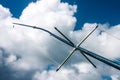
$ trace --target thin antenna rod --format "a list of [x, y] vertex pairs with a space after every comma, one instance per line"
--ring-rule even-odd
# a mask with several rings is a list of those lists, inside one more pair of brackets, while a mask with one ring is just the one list
[[73, 42], [69, 39], [59, 30], [55, 27], [54, 26], [55, 30], [56, 30], [67, 40], [74, 46], [75, 46]]
[[78, 48], [90, 35], [98, 28], [98, 25], [96, 25], [96, 27], [92, 30], [94, 31], [91, 31], [82, 41], [78, 44]]
[[95, 64], [86, 56], [83, 52], [79, 50], [80, 53], [91, 63], [93, 67], [97, 68]]
[[57, 72], [65, 63], [72, 55], [76, 49], [77, 48], [73, 48], [73, 49], [70, 53], [63, 61], [58, 67], [56, 70]]

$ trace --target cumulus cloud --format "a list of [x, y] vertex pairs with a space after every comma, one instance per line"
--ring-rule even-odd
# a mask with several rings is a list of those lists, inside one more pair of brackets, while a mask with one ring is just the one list
[[[53, 70], [46, 72], [48, 71], [44, 71], [40, 73], [41, 72], [36, 72], [36, 73], [33, 78], [33, 80], [55, 80], [53, 79], [62, 80], [74, 80], [72, 79], [77, 80], [88, 80], [89, 79], [94, 80], [98, 79], [96, 80], [102, 80], [101, 76], [99, 76], [101, 75], [97, 73], [92, 67], [92, 66], [86, 63], [84, 63], [80, 64], [73, 65], [74, 67], [74, 69], [62, 69], [61, 71], [57, 72], [56, 72]], [[89, 66], [89, 69], [86, 69], [86, 66], [88, 68]], [[95, 76], [97, 77], [94, 77]]]
[[[81, 54], [80, 56], [78, 51], [70, 58], [68, 63], [58, 72], [54, 72], [58, 64], [67, 56], [69, 52], [72, 48], [61, 42], [52, 37], [48, 34], [42, 31], [37, 30], [29, 28], [18, 26], [12, 27], [12, 22], [25, 23], [25, 24], [34, 25], [51, 31], [56, 34], [60, 36], [54, 29], [54, 26], [58, 28], [66, 35], [76, 44], [82, 40], [91, 30], [95, 27], [96, 23], [85, 23], [82, 29], [81, 30], [73, 31], [77, 20], [74, 16], [75, 12], [76, 12], [77, 6], [75, 5], [71, 5], [67, 3], [64, 3], [59, 0], [41, 0], [34, 3], [30, 3], [24, 10], [21, 15], [19, 19], [13, 18], [12, 15], [8, 9], [0, 5], [0, 21], [1, 19], [0, 26], [0, 68], [4, 71], [0, 72], [0, 74], [4, 76], [0, 78], [6, 80], [6, 76], [8, 76], [3, 72], [6, 71], [11, 78], [11, 80], [15, 79], [20, 80], [32, 80], [30, 79], [37, 80], [55, 80], [53, 79], [62, 80], [90, 80], [88, 79], [95, 80], [104, 80], [106, 79], [119, 80], [120, 76], [118, 71], [97, 61], [94, 59], [92, 59], [95, 64], [99, 66], [98, 69], [94, 69], [85, 59]], [[115, 59], [120, 57], [119, 50], [120, 45], [120, 41], [114, 37], [120, 38], [119, 35], [120, 25], [113, 26], [111, 27], [107, 24], [99, 24], [99, 28], [80, 46], [98, 54], [111, 59]]]
[[[77, 80], [118, 80], [120, 79], [119, 75], [120, 74], [113, 71], [115, 70], [111, 70], [109, 67], [110, 70], [104, 74], [106, 70], [99, 67], [98, 69], [93, 68], [90, 64], [86, 63], [80, 63], [78, 64], [72, 65], [72, 68], [64, 68], [58, 72], [56, 72], [53, 70], [48, 71], [36, 72], [33, 77], [32, 80], [52, 80], [56, 79], [59, 80], [74, 80], [72, 79]], [[104, 70], [103, 73], [99, 70]]]

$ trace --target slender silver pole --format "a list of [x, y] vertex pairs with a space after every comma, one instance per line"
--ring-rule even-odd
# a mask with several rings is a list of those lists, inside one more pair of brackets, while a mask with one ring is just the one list
[[56, 70], [57, 71], [63, 66], [68, 59], [69, 59], [76, 49], [77, 48], [73, 48], [73, 49], [70, 53], [63, 61], [58, 67]]

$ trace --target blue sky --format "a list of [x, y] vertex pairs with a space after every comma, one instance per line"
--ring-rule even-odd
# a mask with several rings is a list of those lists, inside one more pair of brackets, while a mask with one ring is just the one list
[[[92, 23], [100, 23], [105, 24], [103, 23], [108, 23], [112, 26], [119, 24], [120, 20], [120, 0], [62, 0], [62, 2], [67, 2], [73, 5], [74, 4], [76, 4], [78, 6], [77, 11], [77, 13], [75, 15], [77, 19], [77, 21], [75, 29], [80, 29], [84, 24], [85, 23], [87, 22]], [[31, 2], [35, 2], [37, 0], [13, 0], [15, 1], [9, 0], [0, 0], [0, 4], [1, 4], [6, 7], [9, 8], [14, 17], [18, 18], [21, 14], [22, 10]]]

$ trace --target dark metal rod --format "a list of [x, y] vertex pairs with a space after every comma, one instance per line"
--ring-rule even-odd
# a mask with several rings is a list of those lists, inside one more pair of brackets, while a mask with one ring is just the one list
[[80, 53], [91, 63], [93, 67], [97, 68], [95, 64], [86, 56], [83, 52], [79, 50]]
[[74, 46], [64, 39], [56, 35], [49, 31], [45, 29], [34, 26], [24, 24], [18, 23], [14, 23], [12, 24], [19, 25], [32, 28], [37, 29], [44, 31], [48, 33], [55, 38], [73, 47], [74, 47]]
[[75, 46], [73, 42], [64, 35], [60, 30], [55, 27], [54, 26], [55, 30], [56, 30], [67, 40], [74, 46]]
[[108, 59], [97, 54], [83, 48], [79, 47], [76, 49], [79, 50], [85, 53], [85, 54], [90, 56], [104, 63], [117, 69], [120, 70], [120, 65], [119, 65], [111, 60]]

